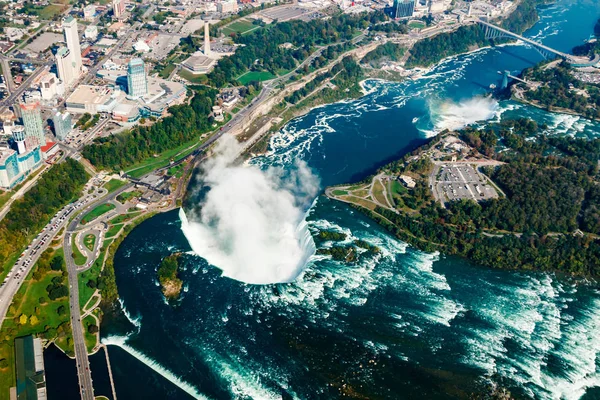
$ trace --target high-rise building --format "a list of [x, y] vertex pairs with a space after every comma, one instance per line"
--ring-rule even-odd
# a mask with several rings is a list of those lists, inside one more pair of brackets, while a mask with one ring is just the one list
[[206, 21], [204, 25], [204, 54], [205, 56], [210, 57], [210, 30], [208, 21]]
[[127, 90], [128, 96], [132, 98], [138, 98], [147, 94], [147, 79], [146, 75], [145, 66], [143, 60], [139, 58], [134, 58], [128, 63], [127, 78], [128, 85]]
[[43, 126], [40, 103], [38, 102], [34, 102], [32, 103], [23, 103], [19, 104], [19, 107], [23, 124], [25, 129], [26, 143], [28, 148], [33, 148], [36, 144], [43, 147], [46, 143]]
[[392, 15], [393, 18], [409, 18], [413, 16], [415, 8], [415, 0], [394, 0]]
[[78, 27], [76, 19], [70, 16], [63, 21], [63, 24], [65, 40], [75, 66], [75, 79], [78, 79], [81, 73], [82, 69], [82, 64], [81, 51], [79, 39]]
[[62, 81], [65, 87], [65, 88], [71, 86], [76, 80], [78, 76], [76, 72], [76, 66], [74, 61], [68, 48], [64, 47], [60, 47], [57, 52], [55, 56], [58, 74], [59, 77]]
[[125, 10], [124, 0], [114, 0], [112, 1], [113, 9], [113, 14], [115, 18], [120, 19], [122, 16]]
[[66, 111], [62, 113], [58, 111], [54, 110], [53, 117], [54, 130], [56, 137], [60, 140], [64, 140], [67, 136], [72, 130], [72, 119], [70, 114]]

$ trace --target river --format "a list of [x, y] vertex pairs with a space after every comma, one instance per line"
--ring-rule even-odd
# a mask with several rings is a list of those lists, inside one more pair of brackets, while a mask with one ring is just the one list
[[[497, 271], [475, 266], [462, 259], [418, 251], [388, 235], [379, 226], [348, 207], [320, 196], [308, 202], [306, 220], [309, 230], [335, 230], [378, 246], [383, 251], [354, 265], [340, 264], [324, 257], [312, 256], [302, 274], [292, 283], [254, 286], [221, 276], [221, 271], [191, 252], [177, 211], [159, 215], [141, 224], [124, 240], [115, 257], [116, 276], [125, 318], [106, 318], [102, 325], [103, 342], [108, 345], [118, 398], [305, 399], [339, 398], [345, 395], [360, 398], [467, 398], [470, 394], [486, 392], [496, 384], [521, 397], [545, 399], [595, 398], [600, 384], [597, 359], [600, 348], [600, 294], [595, 287], [545, 274]], [[548, 125], [547, 134], [563, 134], [592, 137], [600, 131], [598, 125], [575, 116], [553, 114], [510, 101], [497, 101], [480, 97], [502, 78], [496, 72], [508, 70], [515, 74], [541, 60], [536, 51], [520, 44], [478, 51], [445, 60], [420, 79], [399, 83], [366, 81], [367, 95], [359, 99], [320, 107], [286, 125], [272, 140], [269, 153], [251, 161], [262, 169], [274, 165], [289, 169], [298, 160], [303, 160], [319, 178], [320, 187], [362, 179], [384, 163], [399, 157], [442, 129], [455, 129], [480, 119], [495, 120], [517, 116], [529, 117]], [[562, 0], [540, 9], [541, 19], [526, 35], [565, 53], [588, 38], [600, 13], [600, 3], [590, 0]], [[155, 275], [161, 259], [177, 250], [183, 252], [181, 276], [186, 285], [182, 297], [175, 305], [165, 302]]]

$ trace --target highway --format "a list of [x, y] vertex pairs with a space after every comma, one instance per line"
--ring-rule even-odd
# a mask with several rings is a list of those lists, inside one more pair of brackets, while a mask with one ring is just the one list
[[67, 223], [71, 215], [79, 210], [86, 204], [94, 200], [94, 195], [100, 195], [96, 192], [85, 196], [77, 202], [69, 204], [59, 211], [51, 220], [25, 251], [12, 268], [4, 282], [0, 287], [0, 326], [6, 316], [9, 307], [13, 297], [17, 292], [39, 257], [48, 247], [56, 235]]

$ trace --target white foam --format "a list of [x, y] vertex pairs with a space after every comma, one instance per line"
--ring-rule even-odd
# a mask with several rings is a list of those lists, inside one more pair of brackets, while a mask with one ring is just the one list
[[127, 337], [119, 336], [110, 336], [101, 340], [104, 345], [111, 345], [118, 346], [143, 363], [172, 383], [187, 393], [194, 398], [199, 399], [204, 399], [208, 400], [208, 398], [203, 395], [192, 385], [186, 382], [151, 358], [127, 344]]

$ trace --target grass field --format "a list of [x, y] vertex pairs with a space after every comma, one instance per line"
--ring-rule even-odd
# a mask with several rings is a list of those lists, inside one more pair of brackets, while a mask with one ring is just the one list
[[97, 340], [96, 335], [89, 332], [87, 328], [91, 325], [97, 325], [95, 318], [91, 315], [87, 315], [82, 321], [84, 333], [84, 337], [88, 353], [91, 353], [96, 344]]
[[229, 36], [232, 33], [240, 33], [242, 34], [261, 26], [252, 24], [252, 22], [244, 19], [240, 19], [240, 20], [233, 22], [226, 27], [222, 28], [222, 32], [225, 36]]
[[56, 4], [50, 4], [45, 7], [38, 12], [39, 17], [42, 19], [47, 20], [51, 20], [57, 15], [61, 14], [66, 8], [67, 7]]
[[112, 225], [108, 230], [105, 236], [106, 238], [110, 238], [116, 236], [121, 229], [123, 225], [124, 224], [115, 224], [117, 225]]
[[276, 76], [269, 72], [263, 71], [250, 71], [238, 77], [237, 79], [240, 83], [244, 85], [252, 81], [264, 81], [276, 78]]
[[116, 208], [115, 204], [110, 203], [106, 203], [98, 206], [93, 209], [88, 213], [85, 215], [81, 221], [81, 224], [86, 224], [92, 221], [102, 215]]
[[171, 168], [168, 170], [168, 174], [171, 176], [176, 176], [174, 177], [179, 178], [182, 176], [184, 169], [184, 165], [182, 164], [180, 164], [176, 166]]
[[174, 64], [169, 64], [159, 72], [159, 76], [164, 79], [167, 79], [175, 68], [176, 68], [176, 65]]
[[332, 193], [335, 196], [339, 196], [348, 195], [348, 192], [344, 190], [333, 190]]
[[74, 236], [72, 240], [72, 245], [73, 259], [76, 265], [81, 266], [85, 264], [87, 260], [87, 259], [81, 252], [78, 247], [76, 243], [76, 240], [77, 236]]
[[408, 22], [408, 27], [411, 28], [421, 29], [427, 26], [426, 25], [424, 22], [418, 21], [412, 21]]
[[385, 198], [384, 192], [384, 188], [382, 184], [379, 180], [375, 180], [375, 181], [373, 185], [373, 196], [380, 204], [387, 205], [386, 196]]
[[120, 224], [129, 220], [141, 214], [141, 210], [140, 212], [133, 212], [123, 215], [119, 215], [114, 218], [109, 222], [114, 225], [116, 224]]
[[192, 83], [199, 84], [203, 84], [207, 82], [208, 78], [204, 74], [196, 75], [193, 74], [184, 68], [182, 68], [178, 73], [179, 76], [191, 82]]
[[91, 251], [93, 251], [96, 240], [96, 236], [92, 234], [89, 234], [85, 236], [84, 241], [85, 246]]
[[116, 199], [118, 201], [123, 204], [124, 204], [128, 201], [136, 197], [137, 197], [141, 196], [142, 192], [133, 190], [135, 191], [133, 191], [125, 192], [118, 195]]
[[[101, 271], [101, 269], [104, 259], [104, 251], [101, 250], [100, 255], [96, 260], [90, 269], [78, 274], [79, 300], [80, 307], [83, 308], [93, 295], [96, 289], [97, 288], [88, 286], [88, 281], [97, 279]], [[106, 243], [103, 245], [106, 246]]]
[[130, 167], [126, 172], [133, 177], [138, 178], [155, 169], [168, 166], [172, 158], [182, 158], [194, 151], [197, 146], [201, 144], [201, 141], [197, 139], [193, 139], [192, 141], [185, 143], [174, 149], [163, 152], [157, 157], [151, 157], [136, 164]]
[[[31, 334], [38, 334], [47, 330], [59, 334], [56, 330], [60, 325], [69, 321], [69, 307], [68, 296], [54, 300], [49, 299], [45, 288], [51, 284], [52, 278], [62, 275], [60, 271], [50, 271], [41, 277], [39, 281], [33, 280], [33, 269], [15, 296], [0, 330], [0, 359], [8, 360], [8, 367], [0, 370], [0, 399], [8, 399], [9, 388], [15, 384], [14, 359], [14, 338]], [[57, 342], [68, 349], [72, 344], [70, 328], [67, 332], [60, 333], [62, 339]], [[22, 315], [27, 315], [27, 323], [21, 324], [17, 319]], [[60, 316], [57, 311], [60, 306], [64, 307], [65, 313]], [[62, 256], [62, 248], [53, 253]], [[33, 325], [31, 321], [31, 316], [35, 316]]]
[[109, 194], [110, 193], [125, 185], [127, 183], [126, 182], [116, 179], [112, 179], [105, 183], [103, 187], [108, 190]]

